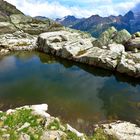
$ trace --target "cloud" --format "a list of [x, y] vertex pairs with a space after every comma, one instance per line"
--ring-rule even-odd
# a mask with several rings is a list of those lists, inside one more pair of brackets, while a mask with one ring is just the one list
[[124, 0], [123, 2], [118, 0], [118, 2], [114, 2], [114, 0], [86, 0], [88, 1], [78, 0], [55, 0], [22, 0], [22, 2], [19, 0], [5, 0], [14, 5], [23, 12], [28, 15], [34, 16], [38, 16], [39, 15], [48, 17], [53, 18], [63, 17], [67, 15], [73, 15], [77, 17], [88, 17], [94, 14], [98, 14], [102, 16], [115, 15], [124, 14], [134, 7], [138, 4], [139, 0]]

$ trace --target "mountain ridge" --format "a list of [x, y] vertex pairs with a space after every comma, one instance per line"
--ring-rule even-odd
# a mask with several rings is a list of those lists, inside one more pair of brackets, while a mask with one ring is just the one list
[[120, 30], [125, 29], [129, 32], [131, 33], [135, 33], [136, 31], [140, 31], [140, 19], [138, 17], [140, 17], [140, 13], [138, 13], [137, 21], [136, 20], [136, 15], [133, 11], [129, 10], [124, 16], [120, 15], [117, 16], [111, 15], [107, 17], [102, 17], [98, 15], [93, 15], [87, 18], [79, 19], [75, 17], [72, 19], [76, 19], [69, 22], [70, 23], [69, 25], [67, 21], [70, 19], [66, 18], [69, 16], [67, 16], [62, 20], [60, 19], [55, 21], [58, 22], [64, 26], [79, 30], [88, 32], [92, 34], [92, 36], [99, 37], [99, 35], [110, 27], [114, 26], [117, 30]]

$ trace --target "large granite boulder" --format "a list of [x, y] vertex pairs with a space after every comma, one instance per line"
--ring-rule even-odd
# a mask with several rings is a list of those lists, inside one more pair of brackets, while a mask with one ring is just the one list
[[115, 70], [116, 66], [117, 67], [119, 59], [120, 61], [121, 54], [113, 51], [103, 49], [96, 47], [94, 47], [90, 49], [84, 54], [75, 58], [78, 61], [82, 63], [86, 63], [86, 64], [99, 67], [111, 70]]
[[118, 72], [127, 74], [128, 75], [135, 77], [140, 77], [140, 65], [139, 61], [140, 63], [140, 57], [138, 52], [138, 56], [137, 54], [129, 53], [123, 53], [121, 57], [121, 59], [119, 63], [118, 62], [117, 70]]
[[60, 31], [56, 32], [52, 32], [46, 33], [41, 34], [38, 38], [37, 44], [39, 47], [38, 49], [46, 53], [49, 53], [54, 54], [61, 57], [70, 59], [81, 54], [86, 52], [88, 49], [93, 47], [92, 42], [93, 38], [86, 38], [86, 37], [81, 35], [81, 34], [77, 32], [73, 33], [69, 31]]

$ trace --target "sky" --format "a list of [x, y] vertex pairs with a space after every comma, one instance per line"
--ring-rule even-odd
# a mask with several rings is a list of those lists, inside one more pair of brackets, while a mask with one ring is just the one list
[[20, 10], [24, 13], [31, 16], [45, 16], [53, 19], [57, 18], [61, 18], [68, 15], [73, 15], [79, 18], [86, 17], [86, 18], [91, 16], [97, 14], [104, 17], [105, 16], [114, 15], [118, 15], [122, 14], [123, 15], [129, 11], [129, 10], [137, 8], [138, 10], [140, 7], [140, 0], [21, 0], [5, 0], [8, 2], [14, 5]]

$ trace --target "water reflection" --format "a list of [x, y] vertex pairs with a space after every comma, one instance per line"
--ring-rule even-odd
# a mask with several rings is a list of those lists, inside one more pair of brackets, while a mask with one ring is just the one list
[[88, 131], [92, 128], [94, 124], [100, 121], [119, 119], [135, 122], [139, 125], [140, 117], [139, 119], [140, 113], [139, 109], [140, 107], [140, 89], [139, 80], [135, 80], [129, 77], [122, 78], [122, 76], [118, 74], [113, 74], [112, 72], [101, 69], [91, 67], [53, 57], [45, 54], [37, 53], [17, 53], [0, 59], [0, 109], [4, 110], [27, 104], [32, 104], [47, 103], [49, 106], [49, 112], [54, 115], [61, 117], [64, 121], [68, 122], [78, 129], [84, 131]]

